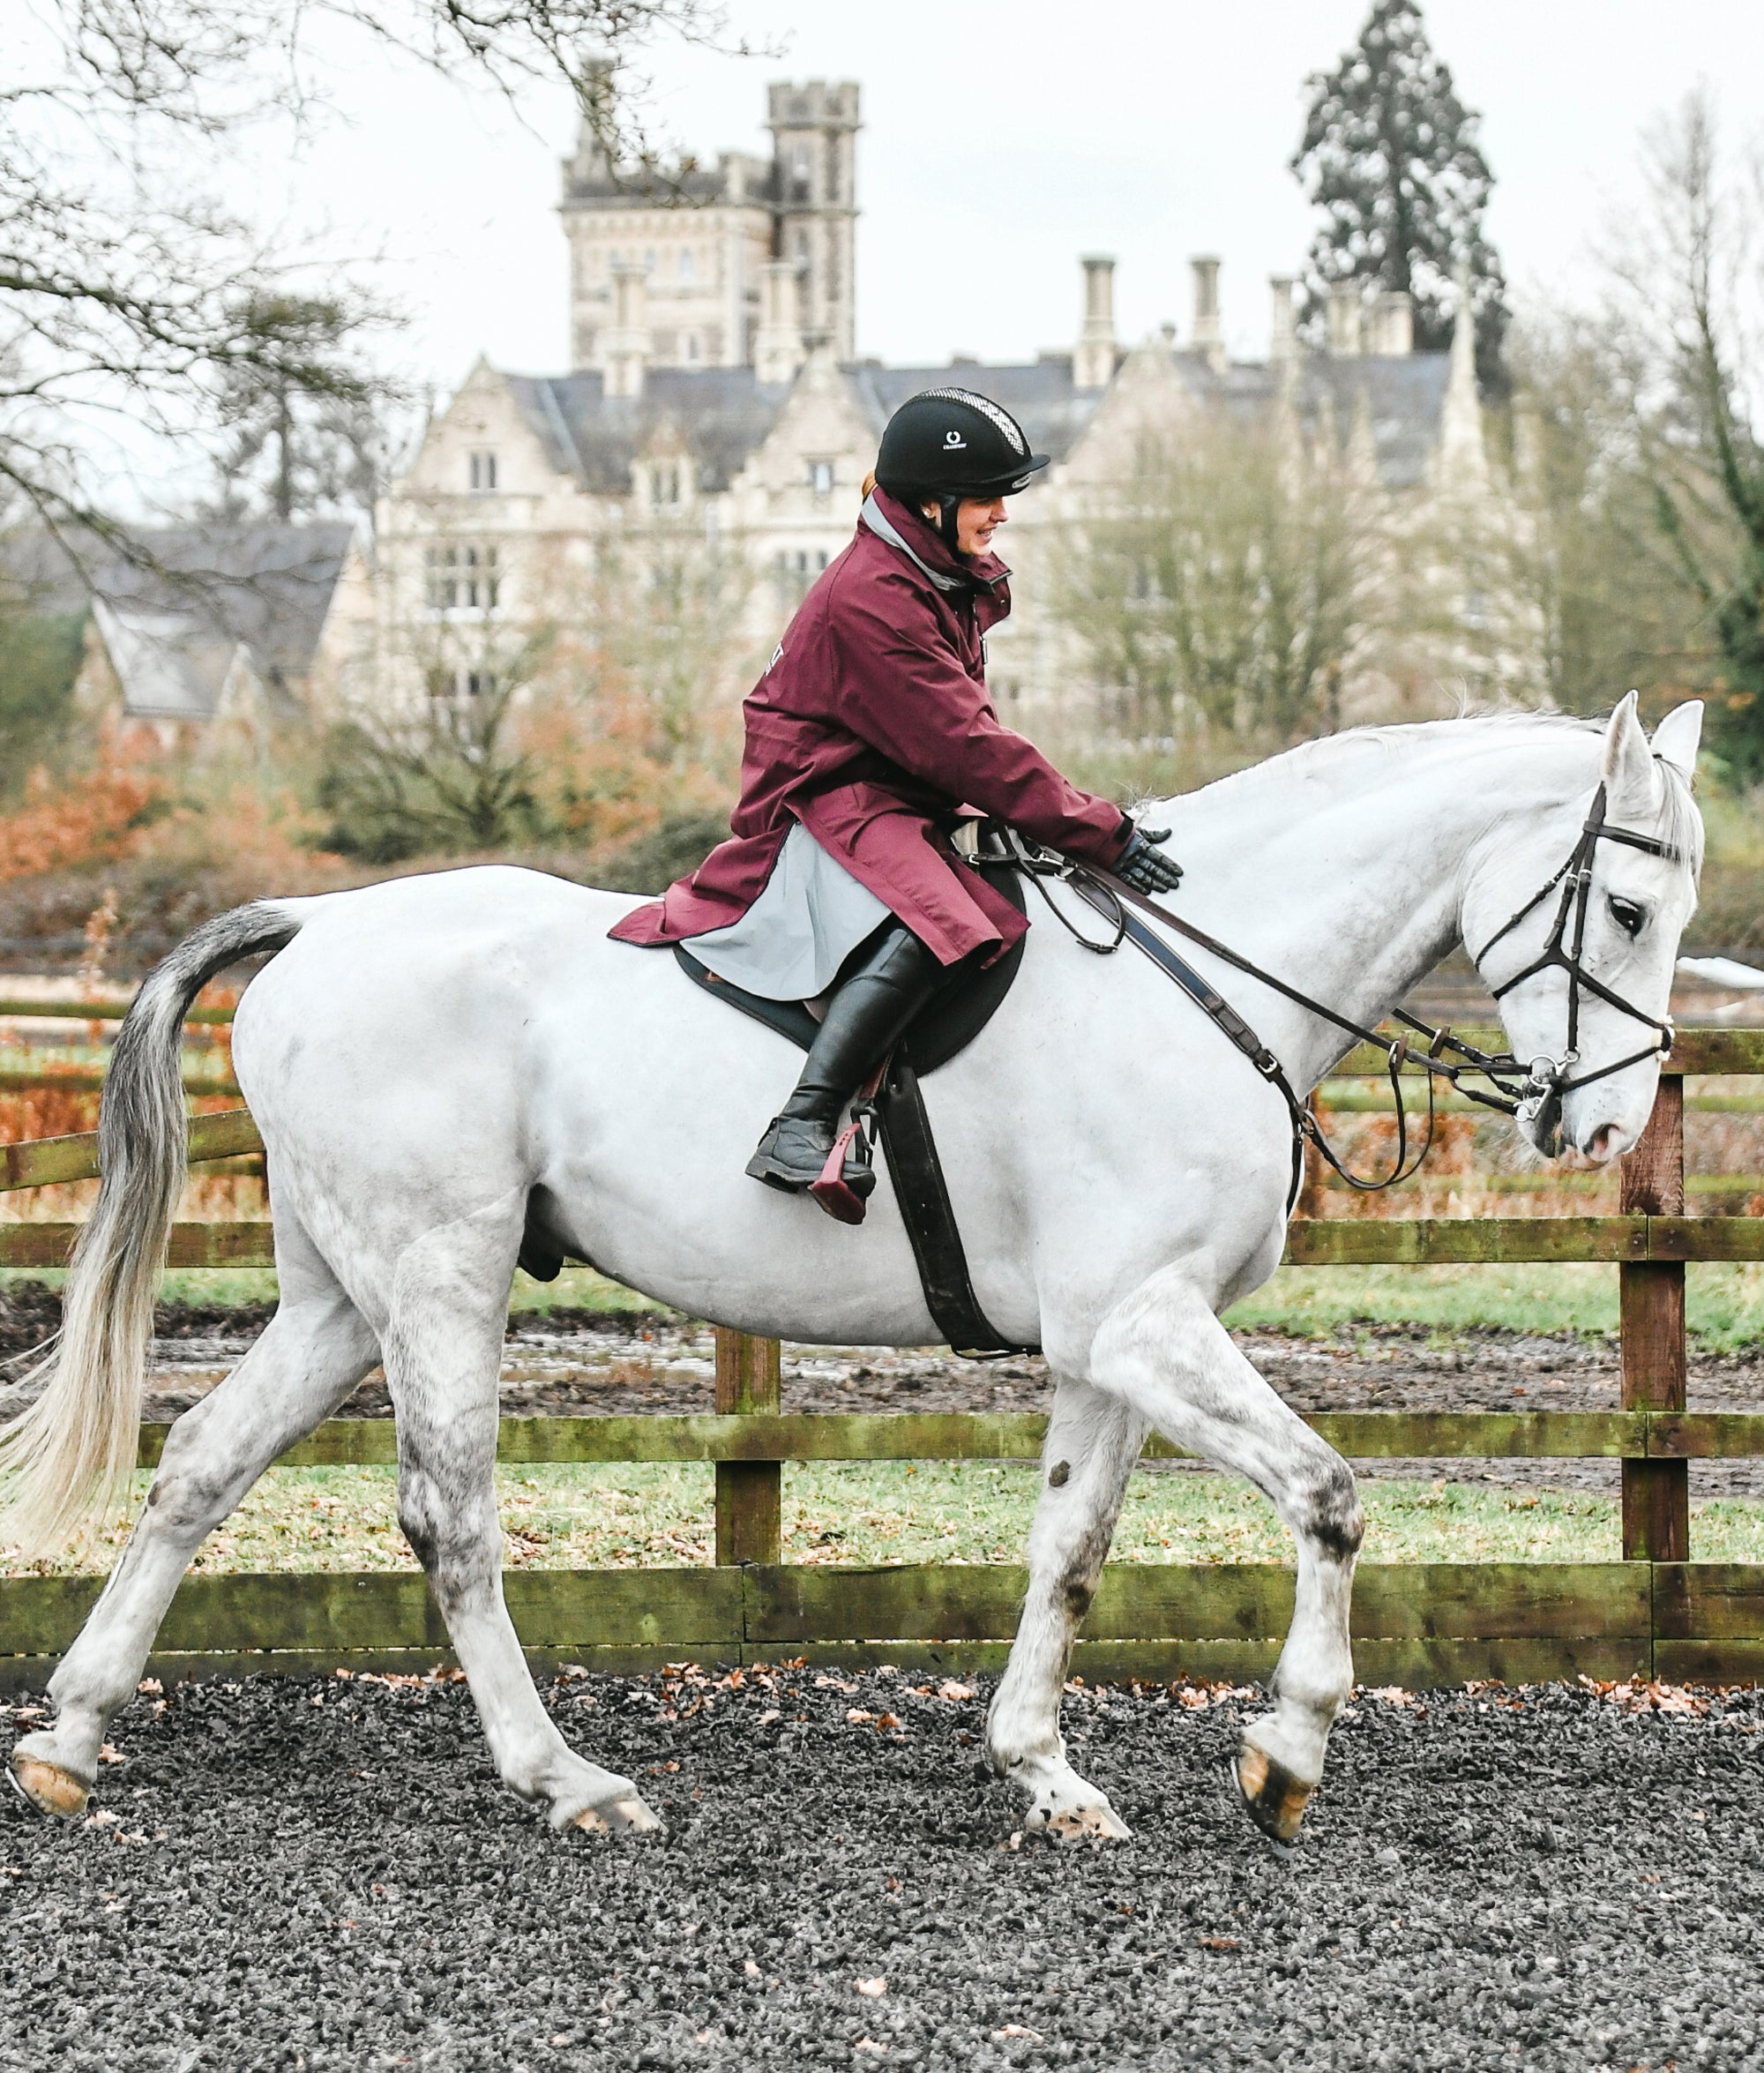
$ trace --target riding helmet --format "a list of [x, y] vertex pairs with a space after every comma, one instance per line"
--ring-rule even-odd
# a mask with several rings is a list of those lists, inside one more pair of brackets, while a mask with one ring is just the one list
[[1049, 465], [1049, 456], [1033, 453], [1021, 427], [1010, 413], [987, 397], [955, 386], [923, 392], [899, 407], [883, 432], [875, 473], [882, 487], [907, 502], [932, 497], [988, 498], [1021, 491], [1036, 472]]

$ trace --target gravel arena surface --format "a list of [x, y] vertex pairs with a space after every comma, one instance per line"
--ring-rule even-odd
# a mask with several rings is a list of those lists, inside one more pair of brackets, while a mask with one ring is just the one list
[[0, 1792], [0, 2067], [34, 2073], [244, 2073], [247, 2069], [1006, 2068], [1735, 2069], [1764, 2067], [1764, 1980], [1758, 1964], [1764, 1703], [1758, 1695], [1558, 1688], [1357, 1696], [1337, 1729], [1328, 1775], [1297, 1852], [1278, 1860], [1226, 1799], [1221, 1773], [1254, 1694], [1193, 1688], [1073, 1691], [1065, 1703], [1068, 1741], [1136, 1831], [1130, 1844], [1061, 1848], [1018, 1833], [1015, 1796], [975, 1770], [988, 1686], [883, 1672], [839, 1679], [787, 1666], [730, 1680], [562, 1678], [547, 1699], [574, 1742], [635, 1777], [669, 1826], [655, 1838], [558, 1837], [498, 1785], [460, 1682], [313, 1680], [181, 1687], [124, 1711], [88, 1818], [59, 1826]]

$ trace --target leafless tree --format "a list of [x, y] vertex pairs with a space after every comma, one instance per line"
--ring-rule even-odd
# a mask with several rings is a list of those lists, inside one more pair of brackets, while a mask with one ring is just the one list
[[[334, 322], [315, 329], [299, 254], [282, 250], [227, 200], [247, 145], [266, 134], [297, 138], [324, 102], [325, 76], [313, 44], [318, 31], [350, 36], [377, 62], [412, 61], [511, 96], [534, 80], [565, 81], [615, 163], [655, 168], [661, 157], [643, 126], [635, 60], [659, 36], [720, 42], [723, 19], [712, 0], [41, 0], [28, 21], [12, 9], [0, 45], [0, 521], [34, 520], [69, 540], [131, 550], [92, 457], [107, 430], [180, 439], [212, 431], [220, 400], [244, 393], [334, 394], [340, 378], [337, 339], [376, 313], [363, 287], [326, 288]], [[354, 364], [340, 370], [358, 388], [369, 377]]]
[[1764, 777], [1764, 440], [1760, 440], [1760, 348], [1764, 343], [1764, 222], [1758, 159], [1738, 163], [1723, 149], [1712, 94], [1700, 87], [1643, 137], [1644, 202], [1608, 240], [1610, 375], [1624, 406], [1623, 435], [1614, 452], [1645, 487], [1662, 559], [1692, 604], [1711, 668], [1715, 743], [1740, 776]]
[[1095, 515], [1073, 528], [1055, 608], [1080, 640], [1097, 685], [1114, 699], [1123, 729], [1142, 738], [1202, 730], [1267, 746], [1326, 730], [1334, 722], [1334, 700], [1354, 640], [1360, 591], [1374, 568], [1368, 513], [1332, 429], [1308, 436], [1282, 411], [1251, 423], [1208, 414], [1176, 438], [1140, 443], [1131, 480], [1110, 485]]

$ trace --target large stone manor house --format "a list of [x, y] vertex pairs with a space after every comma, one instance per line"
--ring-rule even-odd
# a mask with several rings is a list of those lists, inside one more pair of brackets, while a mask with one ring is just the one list
[[1416, 353], [1406, 297], [1338, 296], [1323, 350], [1303, 345], [1294, 333], [1294, 282], [1271, 282], [1269, 348], [1261, 361], [1232, 360], [1223, 344], [1219, 261], [1193, 258], [1190, 321], [1135, 343], [1117, 336], [1111, 258], [1085, 256], [1075, 269], [1077, 321], [1069, 344], [1017, 363], [891, 366], [856, 355], [856, 281], [857, 85], [816, 81], [769, 87], [770, 159], [726, 153], [663, 196], [609, 165], [588, 141], [564, 165], [560, 211], [570, 266], [571, 367], [556, 374], [512, 373], [481, 359], [433, 422], [377, 513], [370, 598], [341, 613], [318, 694], [374, 705], [483, 690], [527, 631], [629, 613], [647, 583], [714, 566], [729, 602], [706, 694], [736, 700], [810, 581], [848, 541], [882, 425], [896, 405], [923, 388], [959, 381], [1011, 408], [1053, 464], [1043, 483], [1015, 502], [1005, 553], [1017, 573], [1015, 616], [991, 638], [990, 676], [1004, 711], [1045, 724], [1084, 699], [1081, 660], [1050, 608], [1050, 578], [1068, 528], [1116, 497], [1150, 444], [1180, 438], [1210, 413], [1285, 414], [1296, 435], [1334, 437], [1366, 490], [1408, 518], [1492, 494], [1467, 326], [1451, 354]]

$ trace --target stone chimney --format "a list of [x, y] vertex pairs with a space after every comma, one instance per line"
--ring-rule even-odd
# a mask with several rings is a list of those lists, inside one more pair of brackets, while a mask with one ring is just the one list
[[801, 273], [797, 261], [782, 259], [766, 263], [761, 269], [761, 313], [755, 340], [756, 379], [762, 385], [782, 385], [791, 382], [808, 355], [801, 314]]
[[1193, 285], [1193, 318], [1192, 341], [1193, 349], [1202, 353], [1215, 368], [1223, 368], [1224, 351], [1219, 299], [1219, 273], [1221, 262], [1216, 257], [1202, 256], [1191, 259]]
[[607, 398], [637, 398], [642, 394], [652, 341], [647, 318], [647, 269], [641, 261], [618, 258], [611, 263], [612, 321], [600, 335]]
[[1364, 313], [1359, 283], [1350, 281], [1334, 284], [1329, 290], [1327, 308], [1327, 335], [1329, 354], [1336, 357], [1358, 357], [1363, 352], [1362, 325]]
[[1106, 388], [1114, 376], [1117, 358], [1113, 306], [1113, 257], [1087, 256], [1080, 260], [1083, 272], [1083, 321], [1073, 360], [1073, 377], [1076, 388], [1092, 390]]
[[1283, 275], [1269, 276], [1270, 301], [1270, 337], [1268, 357], [1271, 365], [1283, 365], [1295, 360], [1298, 355], [1295, 322], [1294, 292], [1297, 284], [1294, 277]]
[[1413, 351], [1413, 316], [1411, 297], [1406, 291], [1388, 291], [1379, 295], [1373, 308], [1372, 352], [1385, 356], [1409, 356]]
[[1449, 376], [1442, 408], [1438, 462], [1441, 483], [1461, 489], [1486, 483], [1488, 470], [1476, 366], [1476, 322], [1469, 268], [1461, 263], [1456, 273]]

